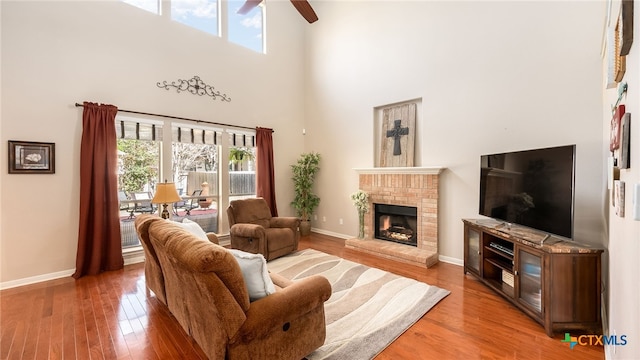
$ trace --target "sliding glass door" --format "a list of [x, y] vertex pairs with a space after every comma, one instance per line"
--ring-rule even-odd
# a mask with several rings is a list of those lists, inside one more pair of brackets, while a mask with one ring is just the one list
[[219, 209], [220, 189], [219, 143], [220, 133], [219, 129], [204, 127], [194, 127], [187, 124], [172, 124], [172, 157], [171, 165], [173, 180], [182, 198], [180, 202], [174, 204], [173, 221], [182, 221], [186, 218], [199, 224], [204, 231], [218, 233], [219, 229], [218, 220], [220, 213]]
[[256, 196], [255, 141], [255, 132], [250, 130], [239, 131], [222, 127], [212, 127], [186, 122], [122, 116], [117, 116], [116, 123], [118, 140], [120, 219], [123, 249], [134, 249], [140, 246], [134, 227], [135, 217], [145, 213], [158, 214], [158, 206], [151, 203], [157, 183], [163, 181], [174, 182], [182, 200], [170, 205], [172, 221], [188, 219], [197, 222], [206, 232], [227, 233], [226, 208], [231, 200]]
[[137, 214], [156, 212], [157, 206], [151, 203], [152, 196], [155, 192], [156, 184], [160, 179], [162, 139], [162, 123], [122, 118], [116, 118], [118, 157], [118, 194], [120, 205], [120, 221], [122, 245], [123, 249], [135, 248], [140, 246], [139, 240], [136, 234], [133, 221]]

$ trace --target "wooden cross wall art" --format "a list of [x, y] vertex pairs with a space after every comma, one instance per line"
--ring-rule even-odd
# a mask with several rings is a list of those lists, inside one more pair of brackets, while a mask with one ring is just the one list
[[409, 103], [390, 107], [383, 109], [381, 149], [380, 162], [381, 167], [414, 167], [414, 155], [416, 112], [416, 103]]

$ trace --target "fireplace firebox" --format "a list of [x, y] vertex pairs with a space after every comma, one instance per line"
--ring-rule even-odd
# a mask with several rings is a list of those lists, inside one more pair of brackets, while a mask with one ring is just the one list
[[375, 238], [413, 246], [417, 246], [417, 207], [382, 204], [374, 204]]

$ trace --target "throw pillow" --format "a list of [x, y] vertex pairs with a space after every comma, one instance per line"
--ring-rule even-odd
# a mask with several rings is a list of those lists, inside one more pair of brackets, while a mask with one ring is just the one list
[[250, 301], [254, 301], [276, 292], [275, 287], [269, 275], [265, 259], [262, 254], [254, 254], [235, 249], [229, 249], [238, 262], [240, 266], [245, 283], [250, 297]]
[[206, 234], [199, 224], [195, 222], [185, 218], [182, 223], [176, 222], [176, 224], [180, 225], [180, 226], [194, 235], [199, 238], [208, 241], [207, 235]]

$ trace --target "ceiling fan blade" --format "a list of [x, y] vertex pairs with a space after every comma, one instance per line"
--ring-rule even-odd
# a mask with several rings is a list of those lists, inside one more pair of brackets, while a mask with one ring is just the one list
[[310, 23], [312, 23], [318, 20], [318, 18], [315, 12], [307, 0], [291, 0], [291, 1], [294, 6], [303, 17]]
[[263, 0], [247, 0], [244, 4], [237, 12], [239, 14], [245, 15], [260, 4]]

